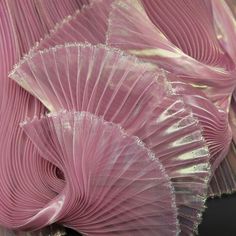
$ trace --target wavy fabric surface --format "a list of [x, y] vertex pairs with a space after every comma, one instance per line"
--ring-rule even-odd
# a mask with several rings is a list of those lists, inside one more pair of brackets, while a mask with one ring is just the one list
[[186, 84], [182, 82], [175, 81], [171, 83], [173, 89], [176, 94], [181, 95], [185, 103], [188, 104], [191, 108], [193, 115], [198, 118], [200, 124], [203, 131], [203, 137], [204, 137], [210, 152], [210, 159], [212, 174], [214, 172], [221, 162], [226, 156], [228, 152], [232, 137], [231, 129], [228, 123], [228, 118], [227, 114], [222, 110], [218, 110], [210, 100], [206, 98], [205, 94], [199, 90], [194, 89], [191, 85]]
[[109, 13], [111, 9], [111, 2], [114, 0], [105, 0], [107, 1], [100, 0], [96, 0], [90, 4], [85, 6], [81, 9], [77, 10], [73, 15], [68, 16], [55, 26], [53, 30], [50, 31], [50, 33], [40, 40], [31, 50], [32, 52], [38, 50], [42, 50], [42, 49], [62, 44], [72, 42], [88, 42], [94, 44], [101, 43], [105, 43], [105, 38], [108, 26], [108, 21]]
[[236, 165], [236, 153], [235, 144], [232, 140], [229, 151], [226, 157], [221, 163], [215, 172], [211, 180], [209, 188], [209, 196], [213, 197], [217, 196], [221, 196], [223, 194], [230, 194], [236, 190], [236, 171], [235, 173]]
[[[48, 32], [51, 26], [47, 25], [46, 18], [52, 22], [55, 16], [58, 20], [60, 17], [64, 18], [69, 12], [66, 10], [70, 9], [72, 14], [76, 10], [69, 6], [74, 6], [75, 2], [74, 0], [67, 1], [67, 9], [63, 12], [56, 12], [60, 15], [51, 15], [47, 17], [40, 15], [38, 5], [44, 3], [41, 1], [30, 1], [26, 0], [20, 1], [6, 1], [4, 0], [0, 2], [0, 11], [1, 23], [0, 36], [1, 40], [0, 53], [4, 60], [0, 67], [1, 73], [1, 77], [0, 98], [1, 102], [0, 113], [1, 124], [0, 143], [0, 148], [1, 176], [4, 183], [5, 187], [9, 188], [9, 195], [15, 187], [12, 182], [13, 176], [9, 178], [9, 174], [4, 170], [15, 170], [16, 165], [19, 172], [23, 172], [19, 166], [23, 165], [25, 159], [29, 157], [33, 158], [38, 155], [35, 147], [19, 127], [19, 122], [28, 117], [32, 117], [45, 112], [45, 109], [40, 102], [22, 89], [15, 83], [10, 80], [7, 76], [8, 73], [13, 64], [17, 62], [22, 54], [27, 52], [31, 46], [47, 32]], [[11, 234], [11, 232], [3, 229], [5, 234]], [[25, 235], [37, 235], [34, 233], [25, 233]], [[19, 174], [18, 172], [12, 175], [17, 175], [15, 178], [17, 179]], [[55, 1], [51, 4], [57, 4], [58, 1]], [[24, 235], [24, 233], [19, 233], [20, 235]], [[14, 163], [15, 167], [11, 164]]]
[[230, 148], [228, 153], [226, 157], [219, 166], [217, 170], [215, 172], [214, 178], [210, 181], [209, 195], [213, 197], [216, 196], [220, 196], [224, 193], [230, 194], [236, 191], [236, 153], [235, 149], [236, 133], [236, 110], [235, 95], [235, 91], [231, 100], [231, 104], [229, 112], [229, 123], [231, 127], [232, 133], [232, 139]]
[[[37, 10], [40, 17], [44, 21], [46, 26], [51, 28], [52, 29], [54, 28], [56, 24], [69, 15], [74, 14], [74, 12], [78, 10], [83, 8], [85, 6], [90, 4], [91, 0], [65, 0], [67, 1], [61, 0], [49, 0], [51, 1], [45, 0], [33, 0]], [[43, 34], [41, 37], [44, 36]]]
[[[234, 141], [232, 141], [231, 147], [227, 156], [222, 162], [216, 171], [214, 176], [211, 181], [209, 191], [210, 196], [220, 196], [224, 193], [228, 194], [236, 191], [236, 180], [235, 176], [236, 164], [235, 139], [236, 131], [236, 125], [235, 120], [236, 116], [235, 101], [235, 90], [231, 99], [229, 111], [229, 121], [232, 131]], [[227, 1], [228, 5], [223, 1], [212, 1], [213, 11], [213, 15], [216, 23], [215, 24], [221, 43], [227, 51], [235, 63], [236, 61], [236, 49], [234, 39], [236, 35], [235, 24], [235, 19], [232, 13], [228, 7], [233, 7], [232, 1]], [[232, 10], [234, 14], [236, 9], [232, 8]]]
[[[143, 1], [116, 1], [113, 5], [107, 37], [108, 44], [121, 48], [149, 62], [157, 64], [178, 75], [179, 80], [194, 86], [195, 90], [193, 93], [198, 94], [197, 89], [201, 89], [205, 94], [216, 106], [228, 113], [230, 104], [230, 99], [235, 86], [235, 50], [234, 46], [235, 30], [235, 21], [227, 5], [222, 1], [200, 1], [196, 2], [188, 1], [178, 1], [177, 5], [174, 1]], [[234, 177], [232, 159], [232, 153], [226, 156], [231, 160], [223, 160], [222, 166], [216, 170], [217, 173], [212, 182], [211, 191], [212, 196], [212, 189], [218, 189], [216, 194], [223, 193], [225, 189], [236, 189], [234, 185], [235, 181], [231, 181]], [[227, 177], [223, 174], [226, 173], [230, 176], [229, 181], [229, 186], [225, 186]], [[214, 168], [215, 169], [222, 159], [222, 155], [219, 155], [217, 163]], [[220, 148], [221, 144], [218, 151], [227, 149], [228, 145]], [[225, 140], [227, 145], [230, 134]], [[215, 117], [214, 112], [210, 117]], [[221, 189], [220, 184], [224, 182]], [[221, 117], [220, 112], [217, 116]]]
[[119, 0], [114, 3], [109, 22], [109, 28], [107, 36], [107, 44], [123, 49], [149, 62], [154, 63], [175, 74], [180, 75], [183, 82], [187, 82], [193, 84], [197, 87], [201, 88], [212, 101], [214, 103], [220, 106], [223, 110], [227, 110], [229, 105], [229, 97], [232, 93], [235, 87], [235, 65], [225, 50], [218, 41], [214, 30], [214, 26], [210, 4], [203, 0], [195, 2], [189, 1], [174, 1], [170, 0], [164, 1], [153, 1], [129, 0], [125, 1]]
[[68, 44], [28, 55], [15, 68], [10, 75], [14, 80], [39, 99], [52, 112], [59, 111], [64, 109], [71, 110], [86, 111], [102, 117], [106, 120], [119, 124], [126, 130], [128, 134], [137, 136], [153, 151], [163, 164], [175, 187], [177, 205], [179, 209], [179, 221], [188, 233], [197, 226], [204, 204], [209, 174], [209, 156], [197, 122], [192, 116], [189, 110], [184, 107], [184, 103], [171, 94], [171, 89], [163, 73], [154, 66], [147, 63], [141, 63], [134, 57], [126, 55], [118, 50], [100, 46], [92, 46], [88, 44]]
[[227, 1], [214, 1], [212, 0], [212, 9], [216, 30], [217, 28], [217, 35], [222, 46], [227, 52], [231, 57], [234, 62], [235, 64], [236, 62], [236, 48], [234, 39], [236, 35], [236, 31], [235, 26], [236, 21], [229, 7], [226, 2]]
[[145, 148], [141, 141], [124, 133], [119, 126], [105, 121], [88, 113], [70, 112], [65, 112], [45, 118], [37, 119], [22, 126], [40, 151], [43, 157], [57, 166], [65, 176], [66, 184], [62, 191], [45, 206], [38, 215], [42, 215], [50, 222], [57, 221], [84, 234], [95, 235], [171, 235], [176, 235], [177, 231], [176, 216], [176, 208], [173, 201], [173, 194], [169, 179], [165, 173], [161, 164], [149, 150]]

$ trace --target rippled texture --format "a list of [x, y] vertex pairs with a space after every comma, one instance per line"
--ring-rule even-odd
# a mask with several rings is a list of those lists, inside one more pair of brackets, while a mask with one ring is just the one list
[[235, 144], [232, 140], [229, 151], [226, 157], [221, 163], [218, 168], [215, 172], [214, 175], [211, 180], [209, 190], [209, 196], [220, 196], [223, 194], [230, 194], [236, 190], [236, 149]]
[[[235, 114], [236, 109], [235, 102], [235, 90], [232, 98], [229, 110], [229, 122], [232, 130], [233, 138], [229, 152], [225, 159], [222, 162], [216, 171], [211, 181], [210, 185], [209, 194], [214, 197], [215, 195], [220, 196], [224, 193], [231, 193], [236, 191], [236, 180], [235, 176], [236, 168], [236, 157], [235, 146], [236, 124], [235, 120], [236, 116]], [[215, 20], [216, 24], [216, 28], [218, 33], [221, 44], [225, 47], [227, 51], [232, 58], [235, 64], [236, 60], [236, 53], [235, 40], [236, 32], [235, 25], [236, 23], [234, 15], [235, 15], [235, 4], [232, 0], [225, 1], [227, 2], [221, 1], [212, 1], [213, 9], [213, 13]], [[229, 7], [231, 7], [232, 12], [231, 12]], [[229, 6], [225, 3], [228, 2]], [[232, 11], [234, 14], [233, 16]]]
[[57, 23], [56, 27], [47, 35], [36, 44], [31, 50], [32, 52], [38, 50], [62, 44], [66, 42], [87, 42], [95, 44], [98, 43], [105, 43], [105, 38], [107, 30], [109, 13], [111, 9], [111, 4], [112, 0], [106, 0], [105, 2], [102, 0], [96, 0], [89, 5], [85, 5], [81, 10], [77, 10], [73, 15], [69, 15], [59, 23]]
[[[21, 175], [23, 170], [20, 166], [24, 165], [27, 157], [33, 158], [38, 155], [36, 149], [19, 127], [19, 122], [27, 117], [31, 117], [45, 112], [45, 109], [40, 102], [22, 89], [18, 85], [7, 78], [8, 73], [13, 64], [17, 62], [21, 56], [29, 50], [31, 46], [48, 32], [53, 25], [54, 19], [64, 18], [68, 14], [72, 14], [77, 9], [73, 9], [74, 6], [81, 7], [82, 1], [67, 0], [67, 4], [60, 4], [60, 11], [50, 14], [52, 10], [46, 9], [47, 1], [33, 1], [29, 0], [15, 1], [6, 1], [4, 0], [0, 2], [0, 15], [1, 19], [0, 36], [1, 39], [0, 54], [4, 59], [0, 66], [1, 76], [0, 99], [1, 103], [0, 112], [1, 125], [0, 142], [0, 154], [1, 178], [5, 186], [8, 190], [9, 195], [15, 187], [11, 180], [15, 178], [18, 179], [18, 174]], [[63, 1], [50, 1], [50, 5], [55, 7], [58, 3]], [[16, 166], [19, 170], [10, 177], [9, 174], [16, 170]], [[43, 16], [38, 8], [42, 8], [44, 11]], [[50, 25], [46, 22], [50, 21]], [[4, 170], [12, 170], [7, 172]], [[7, 231], [6, 234], [11, 233]]]
[[218, 168], [215, 172], [215, 174], [210, 182], [209, 195], [214, 197], [215, 196], [220, 196], [225, 193], [229, 194], [236, 191], [236, 151], [235, 147], [236, 135], [236, 110], [235, 95], [235, 91], [231, 100], [231, 104], [229, 112], [229, 123], [231, 127], [232, 131], [232, 137], [233, 137], [229, 151], [227, 155]]
[[217, 35], [221, 44], [231, 57], [234, 62], [235, 64], [236, 62], [236, 48], [235, 41], [236, 31], [235, 24], [236, 22], [234, 17], [229, 7], [226, 2], [227, 1], [212, 1], [212, 9], [215, 25], [215, 27], [217, 31]]
[[198, 121], [194, 119], [182, 101], [171, 94], [172, 90], [162, 71], [149, 63], [141, 63], [135, 58], [127, 55], [117, 50], [101, 46], [92, 46], [88, 44], [68, 44], [64, 46], [60, 46], [29, 55], [16, 66], [10, 76], [28, 91], [41, 100], [50, 111], [54, 112], [62, 109], [87, 111], [102, 117], [106, 120], [119, 124], [130, 134], [137, 136], [153, 151], [163, 164], [175, 187], [177, 205], [179, 209], [179, 220], [185, 230], [190, 231], [197, 226], [204, 204], [208, 178], [210, 174], [208, 164], [209, 160], [208, 153], [198, 125]]
[[119, 126], [105, 121], [88, 113], [67, 112], [45, 118], [37, 119], [22, 126], [40, 151], [43, 157], [57, 166], [64, 173], [66, 185], [63, 190], [44, 207], [38, 214], [51, 222], [57, 221], [84, 234], [97, 235], [110, 235], [114, 234], [123, 235], [131, 234], [140, 235], [176, 235], [177, 231], [176, 216], [176, 208], [174, 204], [170, 182], [161, 164], [155, 157], [137, 138], [126, 135]]
[[228, 118], [227, 113], [222, 110], [218, 110], [210, 100], [206, 98], [205, 94], [202, 92], [193, 88], [191, 85], [186, 84], [182, 82], [175, 81], [171, 83], [175, 93], [182, 96], [185, 103], [189, 105], [191, 108], [193, 115], [198, 118], [200, 124], [203, 131], [203, 137], [204, 137], [210, 152], [210, 159], [212, 174], [215, 170], [227, 154], [231, 142], [232, 136], [231, 130], [228, 122]]
[[156, 1], [152, 0], [148, 1], [135, 0], [121, 1], [115, 1], [110, 17], [107, 38], [107, 43], [113, 46], [121, 48], [147, 61], [157, 64], [171, 72], [180, 75], [180, 79], [186, 82], [193, 84], [197, 87], [202, 88], [205, 93], [214, 103], [219, 105], [223, 110], [227, 110], [229, 105], [229, 98], [235, 86], [235, 66], [232, 60], [227, 53], [218, 40], [214, 27], [214, 23], [212, 15], [211, 3], [203, 0], [199, 1], [175, 1], [171, 0], [163, 1]]
[[[177, 1], [154, 1], [138, 0], [131, 1], [116, 1], [111, 12], [107, 37], [107, 44], [121, 48], [147, 61], [161, 66], [177, 75], [180, 81], [193, 85], [195, 90], [193, 93], [198, 94], [197, 89], [201, 89], [210, 100], [215, 104], [218, 110], [219, 107], [227, 113], [229, 112], [231, 95], [235, 87], [235, 39], [235, 20], [227, 5], [224, 1]], [[232, 192], [236, 187], [234, 177], [234, 158], [236, 161], [236, 156], [230, 151], [219, 167], [215, 164], [216, 173], [210, 185], [210, 194], [214, 196], [213, 188], [216, 195], [223, 194], [227, 188], [227, 192]], [[222, 148], [221, 144], [216, 152], [227, 149], [227, 145]], [[230, 135], [226, 137], [225, 142], [226, 145], [230, 137]], [[221, 154], [215, 159], [222, 160]], [[209, 116], [215, 116], [213, 113]]]

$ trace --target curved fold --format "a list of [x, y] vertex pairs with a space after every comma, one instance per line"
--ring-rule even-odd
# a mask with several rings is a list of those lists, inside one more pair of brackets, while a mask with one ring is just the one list
[[236, 21], [234, 16], [230, 9], [230, 7], [226, 3], [230, 1], [216, 1], [212, 0], [211, 2], [212, 6], [212, 10], [216, 29], [218, 34], [218, 38], [220, 39], [220, 42], [227, 52], [231, 57], [233, 60], [235, 64], [236, 62], [236, 48], [235, 43], [236, 31], [235, 27]]
[[214, 25], [211, 8], [211, 4], [207, 4], [204, 0], [196, 2], [184, 1], [165, 1], [119, 0], [114, 3], [110, 16], [107, 38], [107, 43], [112, 46], [120, 48], [149, 62], [156, 64], [173, 73], [180, 75], [180, 79], [203, 89], [207, 96], [215, 103], [221, 106], [226, 111], [229, 105], [228, 99], [235, 87], [235, 66], [232, 60], [219, 42], [214, 29]]
[[149, 148], [153, 150], [156, 156], [163, 164], [175, 187], [177, 204], [179, 212], [179, 219], [185, 232], [190, 232], [197, 227], [204, 204], [209, 174], [209, 155], [197, 121], [185, 106], [182, 100], [171, 94], [172, 90], [162, 71], [150, 64], [139, 62], [135, 57], [129, 56], [118, 50], [102, 46], [92, 46], [88, 44], [69, 44], [31, 54], [20, 62], [9, 76], [44, 103], [51, 112], [59, 111], [63, 109], [79, 111], [86, 111], [102, 117], [106, 120], [119, 124], [126, 130], [128, 134], [138, 136]]
[[105, 39], [108, 26], [108, 19], [111, 8], [111, 3], [114, 0], [107, 0], [105, 1], [101, 0], [97, 0], [90, 3], [89, 5], [85, 5], [82, 9], [78, 9], [73, 15], [70, 15], [58, 23], [56, 25], [50, 32], [50, 33], [43, 38], [38, 42], [35, 45], [30, 51], [30, 53], [50, 47], [66, 43], [73, 42], [88, 42], [93, 44], [100, 43], [105, 43], [106, 39]]
[[216, 170], [211, 180], [209, 188], [209, 196], [213, 197], [217, 196], [221, 196], [223, 194], [230, 194], [236, 191], [236, 171], [235, 173], [236, 167], [236, 153], [235, 144], [232, 140], [229, 151], [227, 155]]
[[[12, 180], [16, 179], [23, 182], [30, 177], [34, 174], [36, 179], [37, 175], [40, 183], [35, 186], [34, 190], [40, 187], [41, 182], [39, 173], [27, 172], [30, 176], [24, 176], [24, 181], [22, 179], [23, 174], [21, 166], [29, 162], [27, 158], [36, 158], [36, 163], [40, 162], [35, 148], [20, 128], [19, 123], [28, 116], [31, 117], [45, 112], [45, 109], [41, 103], [15, 83], [8, 78], [8, 74], [10, 69], [24, 53], [28, 51], [33, 44], [47, 33], [52, 26], [47, 22], [50, 18], [50, 24], [53, 24], [53, 20], [61, 18], [62, 20], [68, 13], [72, 14], [77, 9], [72, 9], [75, 5], [70, 3], [80, 2], [79, 1], [69, 0], [65, 6], [60, 5], [60, 12], [55, 11], [50, 16], [46, 5], [43, 6], [43, 1], [33, 1], [29, 0], [15, 1], [10, 1], [4, 0], [0, 2], [0, 22], [1, 26], [0, 33], [1, 42], [0, 51], [1, 58], [4, 58], [0, 67], [1, 73], [0, 84], [0, 117], [1, 121], [0, 149], [0, 157], [1, 177], [4, 182], [4, 188], [8, 189], [4, 196], [0, 199], [10, 199], [13, 191], [16, 187]], [[24, 232], [19, 232], [13, 234], [26, 235], [36, 235], [36, 233]], [[55, 7], [59, 1], [50, 1], [50, 5]], [[41, 164], [42, 169], [52, 167], [52, 165]], [[57, 186], [48, 184], [53, 192]], [[40, 11], [39, 4], [45, 11], [43, 15]], [[11, 231], [3, 230], [6, 235]], [[29, 190], [23, 184], [22, 188]], [[43, 181], [47, 176], [42, 176]], [[1, 181], [1, 190], [3, 184]], [[7, 214], [6, 219], [9, 219]], [[52, 176], [54, 173], [52, 169]], [[40, 232], [44, 232], [42, 229]], [[5, 171], [7, 168], [8, 172]]]
[[87, 5], [92, 1], [90, 0], [66, 0], [68, 1], [60, 0], [50, 0], [52, 1], [44, 0], [34, 0], [38, 13], [43, 20], [44, 20], [46, 25], [51, 29], [55, 27], [55, 23], [56, 24], [69, 15], [73, 14], [73, 13], [79, 9], [81, 9]]
[[49, 117], [38, 119], [23, 125], [25, 131], [37, 147], [44, 158], [59, 166], [65, 177], [66, 185], [56, 198], [52, 198], [47, 207], [54, 205], [60, 205], [60, 209], [56, 212], [48, 212], [50, 221], [57, 221], [84, 234], [99, 235], [126, 234], [145, 235], [177, 235], [177, 226], [175, 201], [170, 182], [161, 164], [149, 150], [145, 148], [143, 143], [135, 137], [128, 136], [118, 125], [106, 122], [102, 119], [88, 113], [70, 112], [63, 112], [58, 114], [54, 114]]
[[202, 129], [203, 136], [207, 144], [208, 148], [210, 152], [210, 159], [212, 174], [214, 172], [221, 162], [226, 156], [231, 142], [232, 136], [231, 128], [228, 123], [228, 114], [221, 110], [218, 110], [215, 106], [210, 100], [206, 98], [205, 94], [199, 90], [189, 85], [182, 82], [175, 81], [171, 83], [174, 91], [177, 95], [182, 95], [184, 102], [190, 106], [194, 117], [197, 117]]
[[229, 112], [229, 122], [232, 132], [232, 138], [233, 138], [227, 155], [218, 168], [215, 172], [215, 174], [212, 179], [210, 183], [209, 193], [212, 197], [216, 196], [220, 196], [225, 193], [227, 194], [232, 193], [236, 191], [236, 153], [235, 149], [236, 133], [236, 111], [235, 92], [231, 100], [231, 106]]

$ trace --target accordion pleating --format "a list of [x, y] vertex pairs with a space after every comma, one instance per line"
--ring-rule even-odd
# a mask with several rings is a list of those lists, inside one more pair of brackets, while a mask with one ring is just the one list
[[211, 180], [209, 188], [209, 196], [213, 197], [217, 196], [221, 196], [223, 194], [230, 194], [236, 191], [236, 150], [234, 142], [232, 142], [228, 153], [227, 155], [216, 170], [214, 175]]
[[199, 90], [194, 89], [191, 85], [186, 84], [182, 82], [175, 81], [171, 83], [174, 90], [177, 95], [182, 95], [184, 102], [190, 106], [193, 114], [198, 119], [202, 129], [203, 135], [209, 149], [210, 153], [210, 157], [211, 169], [213, 173], [217, 168], [222, 161], [226, 156], [228, 152], [232, 137], [232, 134], [230, 126], [228, 122], [228, 117], [226, 113], [222, 110], [218, 110], [210, 100], [206, 98], [205, 94]]
[[179, 220], [185, 230], [190, 231], [197, 226], [203, 209], [206, 196], [208, 179], [210, 174], [209, 169], [209, 155], [197, 120], [193, 118], [190, 110], [185, 107], [182, 99], [176, 99], [176, 95], [172, 95], [172, 89], [163, 72], [151, 64], [139, 62], [136, 58], [126, 55], [118, 50], [100, 46], [92, 46], [88, 44], [69, 44], [30, 54], [18, 64], [9, 76], [36, 97], [52, 112], [63, 110], [86, 111], [102, 117], [106, 120], [120, 125], [126, 130], [128, 134], [138, 136], [155, 154], [164, 166], [173, 183], [176, 193], [176, 200], [179, 211]]
[[4, 59], [0, 66], [1, 75], [0, 102], [0, 188], [0, 236], [26, 236], [67, 235], [66, 227], [85, 235], [161, 235], [194, 235], [201, 220], [207, 198], [236, 192], [236, 46], [235, 9], [224, 1], [212, 1], [200, 0], [196, 2], [181, 0], [63, 0], [52, 1], [40, 0], [8, 1], [0, 2], [1, 27], [0, 32], [0, 56]]
[[235, 147], [236, 135], [235, 130], [236, 132], [236, 126], [235, 122], [236, 114], [235, 91], [234, 93], [231, 100], [231, 106], [229, 112], [229, 122], [232, 132], [233, 139], [232, 140], [228, 153], [224, 159], [216, 170], [214, 175], [210, 183], [209, 191], [209, 195], [213, 197], [216, 196], [220, 196], [225, 193], [230, 194], [236, 191], [236, 151]]
[[106, 39], [106, 33], [108, 29], [108, 19], [111, 8], [111, 2], [114, 0], [107, 0], [105, 1], [101, 0], [97, 0], [87, 5], [86, 5], [81, 9], [78, 10], [72, 15], [67, 16], [65, 19], [56, 24], [56, 26], [52, 29], [48, 35], [47, 35], [34, 45], [34, 47], [30, 50], [31, 52], [58, 45], [71, 42], [88, 42], [94, 44], [101, 43], [105, 43]]
[[177, 223], [177, 211], [170, 181], [161, 164], [137, 137], [128, 136], [119, 126], [85, 112], [62, 112], [58, 114], [53, 114], [48, 117], [33, 120], [23, 124], [23, 128], [27, 134], [38, 148], [43, 158], [49, 161], [59, 168], [65, 177], [65, 186], [60, 193], [47, 204], [36, 216], [45, 218], [50, 222], [59, 222], [82, 233], [92, 235], [111, 235], [115, 234], [126, 235], [174, 235], [178, 232]]
[[[27, 52], [33, 45], [37, 41], [55, 24], [55, 21], [61, 20], [68, 14], [73, 14], [75, 8], [79, 8], [88, 1], [84, 0], [71, 0], [65, 1], [61, 0], [57, 1], [43, 1], [45, 0], [35, 1], [27, 0], [23, 1], [11, 0], [13, 1], [2, 0], [0, 4], [1, 23], [0, 36], [1, 40], [0, 51], [1, 58], [3, 58], [0, 68], [1, 73], [0, 102], [0, 108], [1, 132], [0, 137], [1, 175], [2, 185], [4, 182], [4, 188], [8, 188], [8, 192], [3, 196], [7, 198], [6, 204], [12, 201], [11, 196], [14, 191], [16, 185], [20, 182], [24, 183], [25, 179], [34, 175], [38, 176], [37, 171], [28, 171], [24, 173], [23, 165], [29, 166], [29, 162], [25, 157], [34, 159], [37, 154], [36, 150], [19, 126], [19, 123], [27, 117], [32, 117], [46, 111], [42, 104], [19, 86], [8, 78], [8, 74], [14, 63], [18, 61], [23, 54]], [[1, 228], [0, 233], [1, 236], [17, 235], [22, 236], [42, 236], [50, 234], [54, 232], [48, 229], [40, 229], [39, 233], [33, 232], [15, 232]], [[56, 11], [50, 11], [60, 4], [60, 12]], [[52, 165], [47, 165], [49, 167], [53, 170]], [[13, 179], [17, 179], [17, 182], [14, 183]], [[29, 173], [27, 177], [23, 174]], [[9, 174], [16, 171], [16, 174]], [[45, 165], [40, 165], [44, 169]], [[25, 186], [22, 188], [29, 190]], [[55, 185], [51, 188], [57, 188]], [[38, 163], [37, 157], [35, 162]], [[22, 181], [22, 174], [24, 176]], [[3, 189], [1, 184], [1, 190]]]
[[[233, 90], [235, 83], [235, 67], [232, 60], [217, 39], [212, 18], [211, 4], [204, 1], [196, 2], [192, 2], [191, 7], [184, 1], [157, 1], [153, 0], [149, 1], [141, 0], [120, 0], [114, 2], [110, 16], [107, 37], [107, 43], [112, 46], [120, 48], [149, 62], [156, 64], [169, 71], [180, 76], [180, 80], [193, 84], [197, 87], [202, 88], [207, 96], [216, 104], [222, 107], [225, 111], [229, 104], [229, 97]], [[199, 18], [199, 14], [204, 15]]]
[[[148, 1], [144, 0], [124, 1], [120, 0], [115, 2], [112, 6], [106, 40], [109, 45], [117, 47], [139, 57], [143, 60], [156, 64], [177, 75], [179, 81], [190, 84], [194, 89], [193, 93], [197, 94], [199, 89], [205, 93], [206, 98], [211, 100], [216, 107], [220, 109], [218, 117], [222, 117], [222, 110], [228, 113], [230, 102], [230, 98], [235, 87], [235, 70], [236, 52], [234, 39], [236, 34], [234, 24], [235, 21], [229, 8], [224, 1], [206, 1], [192, 2], [189, 4], [185, 1]], [[220, 162], [226, 149], [227, 145], [222, 150], [222, 143], [214, 150], [215, 155], [210, 157], [216, 160], [213, 169], [217, 169], [217, 173], [213, 180], [214, 189], [218, 189], [216, 195], [223, 194], [227, 188], [227, 193], [232, 192], [236, 189], [233, 170], [234, 166], [232, 159], [232, 154], [227, 155], [221, 166]], [[230, 135], [224, 140], [224, 144], [228, 143], [231, 136], [228, 128], [225, 133]], [[214, 113], [209, 112], [210, 117], [215, 117]], [[214, 144], [219, 141], [213, 140]], [[215, 182], [219, 183], [217, 188]], [[195, 114], [199, 119], [199, 114]], [[227, 185], [228, 176], [230, 177]]]

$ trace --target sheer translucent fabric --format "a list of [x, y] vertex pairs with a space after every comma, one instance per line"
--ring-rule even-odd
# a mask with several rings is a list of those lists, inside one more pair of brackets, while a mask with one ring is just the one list
[[102, 117], [108, 121], [119, 124], [126, 130], [128, 134], [138, 136], [155, 154], [164, 166], [173, 183], [175, 188], [177, 205], [179, 209], [179, 221], [188, 232], [197, 227], [204, 205], [209, 174], [209, 155], [197, 120], [193, 118], [189, 109], [185, 107], [183, 101], [172, 94], [171, 88], [163, 73], [151, 64], [139, 62], [136, 58], [126, 55], [118, 50], [101, 46], [92, 46], [88, 44], [68, 44], [64, 46], [60, 46], [28, 55], [25, 59], [20, 62], [11, 73], [10, 77], [35, 96], [52, 112], [57, 112], [63, 109], [89, 112]]
[[[177, 211], [170, 181], [161, 164], [139, 139], [128, 135], [117, 124], [109, 123], [98, 117], [84, 112], [61, 112], [50, 116], [24, 123], [23, 128], [39, 150], [42, 156], [59, 168], [65, 177], [65, 185], [61, 192], [49, 201], [33, 218], [46, 223], [58, 222], [76, 230], [82, 234], [97, 235], [176, 235], [178, 231], [177, 216]], [[32, 221], [27, 223], [32, 226]]]
[[179, 78], [185, 82], [193, 84], [197, 87], [201, 88], [211, 100], [225, 111], [229, 107], [229, 103], [228, 99], [235, 87], [235, 65], [225, 48], [223, 48], [217, 37], [214, 26], [214, 22], [212, 14], [212, 8], [210, 2], [202, 0], [197, 2], [181, 1], [132, 0], [124, 1], [121, 0], [114, 2], [109, 21], [109, 27], [107, 37], [108, 44], [125, 50], [145, 60], [156, 64], [180, 76]]

